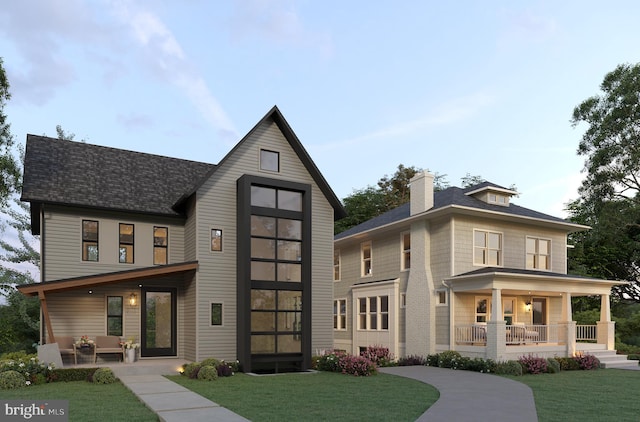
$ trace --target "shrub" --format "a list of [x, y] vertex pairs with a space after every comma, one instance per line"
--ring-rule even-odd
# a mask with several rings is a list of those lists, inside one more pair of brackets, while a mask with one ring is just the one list
[[7, 370], [0, 373], [0, 389], [10, 389], [21, 388], [26, 386], [28, 381], [26, 381], [22, 374], [14, 370]]
[[550, 373], [558, 373], [561, 371], [561, 367], [559, 362], [556, 359], [552, 358], [547, 358], [547, 372]]
[[231, 366], [224, 362], [221, 362], [216, 368], [218, 377], [229, 377], [233, 375], [234, 373]]
[[555, 360], [559, 362], [561, 370], [563, 371], [572, 370], [576, 370], [580, 369], [579, 362], [571, 358], [567, 357], [556, 357]]
[[627, 357], [628, 360], [640, 360], [640, 354], [629, 354]]
[[221, 362], [220, 360], [213, 358], [208, 358], [206, 359], [205, 359], [200, 362], [200, 366], [210, 366], [217, 367]]
[[0, 373], [9, 370], [13, 370], [21, 374], [24, 380], [27, 381], [37, 380], [41, 379], [40, 374], [46, 380], [51, 380], [51, 373], [54, 369], [53, 365], [47, 365], [39, 362], [35, 355], [28, 355], [23, 352], [16, 352], [6, 355], [17, 357], [19, 359], [9, 359], [0, 361]]
[[576, 354], [572, 359], [578, 363], [579, 369], [586, 370], [592, 370], [600, 368], [600, 362], [598, 358], [593, 355], [589, 354]]
[[340, 359], [344, 356], [346, 356], [346, 353], [334, 350], [324, 355], [320, 356], [317, 362], [317, 369], [321, 371], [336, 372], [341, 372]]
[[52, 382], [57, 381], [55, 382], [84, 381], [90, 381], [93, 377], [93, 375], [97, 368], [68, 368], [64, 369], [60, 368], [61, 369], [54, 369], [51, 374], [49, 381]]
[[408, 355], [410, 356], [403, 357], [399, 359], [398, 360], [398, 365], [401, 366], [410, 366], [423, 365], [427, 365], [427, 361], [424, 357], [416, 355]]
[[196, 362], [193, 362], [186, 364], [183, 366], [183, 370], [182, 374], [186, 376], [191, 379], [193, 379], [197, 378], [198, 372], [199, 371], [201, 366], [200, 363]]
[[615, 345], [618, 354], [640, 354], [640, 346], [632, 345], [620, 342], [616, 342]]
[[518, 360], [522, 366], [525, 373], [535, 374], [539, 374], [547, 372], [547, 363], [546, 359], [535, 356], [528, 354], [530, 355], [520, 357]]
[[361, 355], [372, 362], [379, 367], [391, 366], [396, 359], [390, 353], [388, 348], [380, 346], [368, 346], [366, 350], [361, 353]]
[[31, 359], [32, 358], [36, 359], [37, 358], [37, 354], [28, 354], [24, 351], [19, 351], [15, 352], [7, 352], [0, 355], [0, 361], [26, 361]]
[[363, 356], [344, 355], [340, 357], [338, 363], [340, 370], [343, 374], [348, 374], [358, 376], [367, 376], [376, 374], [377, 370], [375, 364], [368, 359]]
[[430, 366], [436, 367], [438, 366], [439, 356], [438, 354], [430, 354], [432, 355], [428, 355], [426, 359], [427, 365]]
[[110, 384], [116, 382], [116, 378], [114, 374], [110, 368], [99, 368], [95, 370], [92, 379], [93, 383], [100, 384]]
[[216, 380], [218, 377], [218, 371], [216, 367], [211, 365], [203, 365], [198, 372], [197, 377], [198, 380], [202, 380], [211, 381]]
[[491, 373], [495, 372], [496, 365], [494, 361], [490, 359], [485, 360], [481, 358], [466, 358], [462, 357], [462, 363], [463, 367], [459, 369], [461, 369], [483, 373]]
[[444, 351], [438, 355], [438, 361], [437, 366], [443, 368], [462, 369], [464, 362], [462, 357], [459, 352], [455, 351]]
[[523, 376], [523, 366], [517, 361], [511, 360], [504, 362], [500, 362], [496, 364], [495, 373], [497, 374], [504, 375]]

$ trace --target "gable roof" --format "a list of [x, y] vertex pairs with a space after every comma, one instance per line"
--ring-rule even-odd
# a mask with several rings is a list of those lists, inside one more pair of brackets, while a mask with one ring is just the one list
[[[466, 188], [452, 187], [439, 191], [434, 192], [434, 206], [421, 215], [426, 216], [450, 208], [466, 209], [501, 214], [505, 216], [518, 217], [545, 221], [551, 223], [564, 225], [576, 229], [583, 229], [587, 226], [577, 225], [560, 218], [549, 215], [511, 203], [508, 207], [487, 203], [469, 194], [488, 188], [506, 189], [489, 182], [485, 182]], [[392, 224], [397, 223], [410, 218], [410, 203], [406, 203], [398, 207], [362, 223], [336, 235], [333, 239], [337, 240], [345, 238], [361, 233], [377, 229]]]
[[[25, 155], [23, 186], [21, 200], [35, 204], [44, 203], [169, 216], [182, 216], [182, 204], [216, 171], [216, 165], [71, 141], [28, 134]], [[346, 215], [342, 205], [276, 106], [274, 106], [234, 148], [220, 162], [225, 162], [238, 148], [266, 120], [273, 119], [312, 177], [334, 209], [334, 218], [339, 219]], [[36, 207], [32, 205], [32, 229], [35, 235], [39, 230], [39, 216]]]
[[289, 144], [296, 153], [303, 164], [317, 185], [334, 209], [334, 219], [338, 220], [346, 216], [346, 212], [343, 207], [340, 201], [335, 194], [312, 160], [310, 156], [278, 108], [275, 104], [265, 115], [236, 145], [219, 163], [216, 167], [210, 169], [208, 173], [190, 190], [185, 192], [179, 200], [175, 203], [174, 208], [178, 208], [192, 195], [199, 189], [202, 185], [223, 163], [227, 161], [244, 142], [253, 135], [256, 130], [268, 120], [273, 120]]
[[196, 184], [214, 165], [210, 164], [71, 141], [34, 135], [27, 135], [22, 195], [21, 200], [30, 202], [69, 205], [112, 210], [173, 216], [181, 215], [171, 207], [182, 194]]

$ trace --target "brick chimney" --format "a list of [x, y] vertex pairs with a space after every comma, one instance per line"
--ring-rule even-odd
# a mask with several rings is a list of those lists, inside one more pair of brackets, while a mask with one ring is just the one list
[[426, 211], [432, 208], [434, 204], [434, 198], [433, 200], [434, 190], [433, 184], [434, 180], [434, 176], [426, 171], [418, 173], [410, 180], [410, 215], [418, 214]]

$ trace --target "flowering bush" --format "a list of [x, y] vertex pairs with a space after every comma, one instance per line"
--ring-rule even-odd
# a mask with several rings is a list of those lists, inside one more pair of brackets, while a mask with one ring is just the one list
[[335, 350], [333, 350], [319, 357], [316, 364], [316, 368], [321, 371], [336, 372], [340, 372], [341, 370], [339, 363], [340, 359], [344, 356], [346, 356], [346, 352]]
[[577, 353], [572, 359], [578, 363], [580, 369], [585, 370], [589, 370], [598, 369], [600, 366], [600, 362], [598, 358], [591, 354], [587, 354]]
[[547, 373], [547, 359], [539, 357], [528, 354], [530, 355], [520, 357], [518, 360], [522, 366], [525, 373], [536, 374]]
[[52, 380], [52, 376], [54, 367], [53, 364], [47, 365], [43, 363], [39, 363], [36, 357], [25, 355], [26, 356], [13, 360], [14, 359], [0, 361], [0, 373], [11, 370], [19, 373], [27, 385], [44, 383]]
[[370, 360], [363, 356], [345, 355], [339, 359], [339, 365], [340, 369], [343, 374], [349, 374], [357, 376], [366, 376], [373, 375], [377, 373], [377, 369], [375, 364]]
[[389, 349], [385, 347], [379, 346], [368, 346], [365, 351], [361, 352], [361, 356], [365, 357], [379, 367], [391, 366], [395, 360], [392, 354], [390, 354]]
[[438, 362], [437, 366], [443, 368], [459, 369], [463, 369], [464, 360], [460, 353], [455, 351], [444, 351], [438, 355]]

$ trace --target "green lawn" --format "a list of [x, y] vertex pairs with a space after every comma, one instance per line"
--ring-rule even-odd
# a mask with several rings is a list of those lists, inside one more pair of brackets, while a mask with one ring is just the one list
[[166, 377], [213, 401], [255, 422], [266, 421], [310, 421], [319, 420], [354, 421], [415, 421], [439, 396], [438, 391], [433, 387], [417, 381], [385, 374], [367, 377], [356, 377], [336, 373], [320, 372], [319, 373], [289, 374], [266, 376], [252, 376], [240, 373], [228, 378], [222, 378], [212, 382], [206, 382], [189, 379], [183, 376]]
[[638, 395], [640, 388], [640, 371], [613, 369], [602, 369], [593, 371], [565, 371], [555, 374], [528, 375], [510, 378], [530, 386], [533, 390], [539, 421], [640, 421], [640, 399]]
[[49, 400], [69, 400], [69, 421], [124, 421], [131, 422], [158, 421], [158, 417], [141, 402], [121, 382], [105, 385], [95, 384], [84, 381], [76, 381], [74, 382], [60, 382], [38, 385], [12, 390], [0, 390], [0, 398], [4, 399]]

